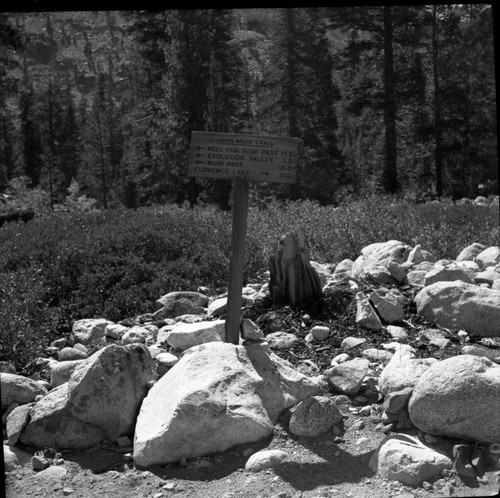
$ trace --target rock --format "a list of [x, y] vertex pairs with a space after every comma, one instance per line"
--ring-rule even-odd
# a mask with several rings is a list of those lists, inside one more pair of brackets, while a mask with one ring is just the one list
[[240, 324], [240, 334], [242, 339], [249, 340], [256, 340], [258, 341], [265, 340], [265, 335], [255, 323], [251, 319], [244, 318]]
[[326, 340], [330, 335], [330, 331], [329, 327], [323, 326], [314, 326], [310, 331], [310, 333], [315, 341], [321, 342]]
[[67, 382], [77, 367], [88, 360], [72, 360], [61, 362], [53, 363], [51, 366], [51, 379], [50, 383], [52, 388], [59, 386]]
[[393, 279], [398, 283], [401, 284], [405, 283], [407, 279], [407, 269], [402, 265], [394, 262], [390, 262], [387, 267], [388, 270]]
[[350, 358], [348, 354], [346, 353], [341, 353], [333, 358], [332, 362], [334, 362], [337, 364], [343, 363], [349, 360]]
[[45, 482], [56, 483], [60, 482], [66, 477], [67, 471], [64, 466], [58, 465], [54, 465], [56, 466], [51, 466], [37, 473], [33, 480], [36, 483], [41, 481]]
[[329, 385], [333, 391], [353, 397], [357, 394], [368, 371], [369, 362], [365, 359], [356, 358], [356, 359], [346, 361], [338, 365], [326, 370], [323, 374]]
[[165, 353], [160, 353], [155, 357], [155, 361], [157, 365], [158, 376], [161, 377], [173, 366], [179, 361], [179, 358], [171, 353], [167, 352], [163, 352]]
[[164, 343], [168, 343], [168, 338], [171, 332], [176, 325], [175, 322], [174, 323], [166, 325], [160, 328], [157, 337], [156, 342], [158, 346], [160, 346]]
[[399, 351], [401, 352], [396, 352], [392, 358], [380, 374], [379, 381], [380, 392], [385, 396], [392, 392], [399, 391], [407, 387], [414, 387], [419, 377], [434, 363], [438, 361], [432, 358], [422, 359], [416, 359], [413, 353], [406, 350]]
[[480, 272], [475, 275], [475, 283], [478, 284], [485, 283], [492, 286], [495, 281], [500, 279], [500, 264], [495, 266], [491, 266], [487, 267], [484, 271]]
[[366, 342], [366, 339], [362, 338], [353, 337], [349, 336], [342, 341], [341, 345], [341, 349], [346, 350], [352, 349]]
[[422, 444], [417, 438], [407, 435], [398, 434], [390, 436], [384, 439], [372, 456], [370, 462], [370, 466], [372, 470], [387, 479], [396, 480], [407, 486], [417, 487], [422, 485], [422, 483], [438, 475], [445, 469], [449, 469], [453, 466], [450, 459], [444, 455]]
[[385, 399], [382, 406], [386, 413], [395, 414], [400, 414], [406, 407], [408, 403], [413, 391], [413, 387], [407, 387], [399, 391], [394, 391], [388, 394]]
[[256, 441], [269, 436], [281, 412], [309, 396], [325, 394], [318, 382], [296, 372], [289, 363], [270, 353], [260, 344], [242, 346], [219, 342], [213, 342], [194, 347], [185, 352], [178, 363], [153, 386], [143, 403], [136, 424], [134, 447], [134, 461], [141, 467], [178, 461], [182, 458], [192, 458], [226, 450], [234, 445]]
[[378, 314], [386, 323], [390, 323], [402, 321], [405, 317], [403, 307], [397, 297], [390, 291], [384, 288], [380, 288], [373, 291], [370, 296], [370, 299], [374, 306]]
[[291, 415], [289, 423], [289, 430], [296, 436], [300, 436], [315, 437], [332, 430], [333, 426], [343, 422], [343, 418], [341, 413], [335, 404], [332, 398], [324, 396], [313, 396], [305, 399], [298, 403], [291, 411]]
[[4, 444], [3, 446], [4, 472], [10, 472], [18, 467], [26, 465], [31, 459], [31, 455], [19, 449], [14, 447], [8, 446]]
[[278, 466], [284, 462], [289, 458], [289, 453], [282, 450], [262, 450], [253, 454], [247, 461], [245, 465], [245, 470], [249, 472], [257, 472], [265, 469], [272, 468]]
[[492, 246], [485, 249], [477, 255], [475, 261], [484, 269], [491, 266], [495, 266], [500, 263], [500, 247], [496, 246]]
[[147, 391], [146, 383], [155, 377], [153, 361], [145, 345], [134, 344], [127, 346], [120, 346], [112, 344], [98, 351], [76, 369], [68, 382], [56, 387], [32, 408], [30, 421], [20, 435], [20, 441], [29, 446], [63, 449], [81, 449], [95, 446], [106, 438], [114, 440], [133, 431], [138, 410]]
[[481, 253], [487, 247], [482, 244], [478, 243], [474, 243], [464, 248], [461, 252], [460, 252], [456, 258], [456, 262], [467, 261], [474, 261], [477, 255]]
[[416, 304], [418, 313], [430, 322], [434, 322], [441, 327], [453, 330], [465, 330], [471, 334], [486, 337], [500, 337], [500, 291], [484, 288], [458, 281], [453, 282], [437, 282], [424, 288], [416, 295], [414, 300]]
[[301, 360], [301, 361], [297, 363], [295, 367], [297, 371], [307, 376], [312, 377], [318, 374], [320, 370], [319, 366], [313, 361], [311, 360]]
[[101, 340], [105, 335], [105, 330], [107, 326], [114, 323], [102, 318], [96, 319], [82, 319], [74, 322], [72, 329], [72, 343], [81, 343], [85, 345]]
[[47, 395], [47, 389], [46, 389], [34, 380], [25, 377], [20, 375], [8, 373], [2, 373], [0, 377], [1, 404], [2, 410], [8, 408], [12, 403], [16, 402], [20, 404], [20, 405], [32, 402], [37, 395]]
[[410, 418], [414, 425], [424, 432], [435, 435], [468, 440], [487, 444], [500, 441], [500, 418], [496, 416], [500, 411], [500, 366], [483, 357], [468, 355], [461, 355], [438, 362], [430, 367], [417, 381], [409, 405]]
[[450, 281], [454, 281], [459, 280], [470, 284], [474, 284], [474, 278], [465, 270], [455, 265], [451, 265], [446, 267], [438, 265], [436, 265], [432, 270], [425, 275], [424, 281], [424, 285], [428, 286], [436, 282]]
[[481, 356], [489, 359], [498, 363], [500, 359], [500, 349], [491, 349], [483, 346], [477, 345], [466, 345], [461, 348], [462, 354], [467, 355]]
[[354, 262], [349, 259], [343, 259], [335, 268], [333, 274], [332, 281], [335, 283], [343, 283], [348, 281], [350, 277], [350, 274], [352, 270]]
[[408, 255], [407, 262], [418, 264], [424, 261], [425, 261], [423, 251], [422, 253], [421, 245], [417, 244], [409, 253]]
[[88, 354], [76, 348], [70, 347], [66, 347], [58, 352], [58, 357], [59, 361], [64, 361], [79, 360], [88, 358]]
[[144, 327], [145, 326], [135, 325], [129, 329], [122, 335], [121, 340], [122, 345], [126, 345], [136, 343], [140, 343], [145, 344], [148, 336], [152, 336], [150, 330]]
[[8, 441], [9, 446], [14, 446], [17, 442], [22, 431], [22, 430], [28, 422], [30, 417], [31, 408], [31, 404], [27, 404], [16, 407], [7, 417], [6, 429]]
[[377, 314], [373, 308], [368, 298], [362, 293], [358, 292], [356, 295], [357, 305], [356, 319], [356, 323], [361, 326], [367, 328], [371, 330], [381, 330], [383, 326]]
[[392, 325], [388, 325], [387, 327], [387, 331], [391, 336], [393, 339], [400, 340], [404, 340], [408, 338], [408, 334], [406, 330], [402, 327]]
[[220, 342], [224, 340], [225, 332], [225, 320], [217, 320], [215, 321], [204, 321], [196, 323], [178, 323], [170, 332], [167, 339], [168, 344], [176, 349], [184, 351], [194, 346], [210, 342]]
[[123, 325], [112, 323], [111, 323], [106, 326], [105, 331], [105, 336], [116, 340], [120, 340], [125, 332], [130, 328]]
[[274, 332], [266, 335], [266, 340], [271, 348], [278, 349], [285, 349], [290, 348], [293, 344], [299, 340], [298, 337], [293, 334], [285, 332]]
[[166, 294], [156, 301], [156, 305], [161, 314], [161, 318], [174, 318], [181, 315], [187, 314], [191, 314], [194, 308], [204, 308], [208, 306], [208, 297], [200, 292], [186, 291], [177, 291]]
[[50, 465], [50, 461], [48, 460], [44, 457], [36, 455], [34, 455], [31, 459], [32, 464], [35, 471], [39, 471], [47, 469]]
[[207, 312], [207, 316], [210, 317], [215, 316], [213, 317], [219, 316], [225, 313], [226, 312], [228, 299], [227, 297], [222, 297], [214, 300], [209, 304]]
[[369, 348], [362, 351], [362, 357], [367, 359], [373, 362], [384, 363], [388, 363], [392, 359], [393, 353], [389, 351], [373, 348]]

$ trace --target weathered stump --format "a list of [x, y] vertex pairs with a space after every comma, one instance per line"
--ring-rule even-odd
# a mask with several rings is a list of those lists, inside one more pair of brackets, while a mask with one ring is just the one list
[[308, 253], [306, 249], [303, 231], [299, 229], [281, 238], [280, 242], [274, 244], [272, 253], [270, 257], [270, 293], [274, 306], [289, 305], [294, 308], [310, 301], [319, 299], [323, 296], [319, 276], [310, 264]]

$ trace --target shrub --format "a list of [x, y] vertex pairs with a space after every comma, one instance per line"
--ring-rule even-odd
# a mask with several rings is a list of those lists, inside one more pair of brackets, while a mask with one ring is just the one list
[[[207, 286], [213, 292], [227, 285], [229, 266], [231, 215], [210, 206], [191, 210], [173, 205], [135, 210], [55, 213], [25, 223], [11, 223], [0, 228], [0, 360], [11, 358], [19, 369], [41, 354], [53, 339], [70, 332], [71, 323], [79, 318], [104, 317], [114, 321], [155, 310], [154, 301], [167, 292], [178, 290], [195, 290], [200, 286]], [[450, 202], [418, 204], [392, 197], [375, 197], [325, 208], [311, 201], [281, 203], [273, 200], [264, 207], [250, 209], [246, 245], [245, 279], [253, 282], [268, 269], [268, 258], [273, 244], [282, 236], [300, 226], [304, 227], [312, 259], [321, 262], [335, 263], [345, 258], [356, 259], [363, 247], [371, 243], [396, 239], [413, 246], [419, 243], [440, 258], [455, 258], [462, 248], [473, 242], [494, 245], [499, 241], [497, 208], [468, 205], [456, 205]]]

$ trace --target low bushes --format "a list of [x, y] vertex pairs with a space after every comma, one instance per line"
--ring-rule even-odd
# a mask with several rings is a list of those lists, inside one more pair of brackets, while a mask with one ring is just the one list
[[[26, 223], [9, 223], [0, 228], [0, 360], [13, 360], [19, 369], [41, 354], [52, 339], [69, 333], [73, 320], [101, 316], [114, 321], [154, 310], [154, 301], [165, 293], [177, 290], [194, 290], [204, 285], [213, 292], [227, 284], [229, 264], [231, 215], [212, 207], [191, 210], [173, 205], [129, 211], [59, 213], [34, 219]], [[462, 248], [475, 241], [488, 245], [498, 244], [498, 208], [455, 204], [448, 202], [416, 205], [396, 198], [373, 198], [336, 207], [322, 207], [309, 201], [282, 203], [272, 202], [262, 209], [251, 207], [249, 214], [246, 250], [245, 276], [248, 281], [257, 280], [267, 268], [269, 252], [273, 243], [286, 233], [300, 226], [304, 226], [313, 260], [334, 263], [346, 258], [355, 258], [368, 243], [397, 239], [412, 245], [419, 243], [440, 258], [455, 258]]]

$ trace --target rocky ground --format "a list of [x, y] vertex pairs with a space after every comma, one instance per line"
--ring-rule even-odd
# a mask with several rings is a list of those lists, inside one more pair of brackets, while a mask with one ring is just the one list
[[[345, 417], [344, 432], [337, 434], [330, 433], [314, 438], [295, 437], [288, 430], [286, 411], [269, 440], [233, 448], [223, 453], [144, 470], [136, 469], [130, 457], [131, 447], [103, 445], [86, 451], [64, 451], [59, 455], [45, 452], [57, 464], [43, 471], [35, 471], [30, 458], [25, 465], [6, 474], [6, 495], [13, 498], [47, 496], [153, 497], [170, 496], [195, 497], [362, 497], [379, 498], [391, 496], [400, 498], [446, 496], [492, 496], [498, 493], [500, 486], [500, 455], [492, 454], [485, 474], [474, 483], [467, 485], [451, 470], [418, 488], [411, 488], [375, 475], [369, 465], [370, 456], [385, 436], [384, 427], [362, 410], [363, 404], [354, 402], [338, 406]], [[348, 336], [364, 338], [367, 342], [348, 352], [352, 358], [361, 355], [363, 349], [376, 348], [393, 340], [386, 331], [372, 332], [356, 324], [356, 304], [353, 291], [346, 285], [328, 293], [323, 301], [301, 310], [286, 308], [272, 310], [266, 302], [244, 308], [243, 317], [252, 319], [267, 334], [277, 330], [291, 332], [301, 339], [289, 348], [274, 351], [305, 373], [323, 371], [330, 366], [332, 358], [341, 353], [340, 344]], [[432, 345], [421, 332], [430, 327], [410, 306], [406, 311], [405, 328], [409, 335], [403, 342], [413, 345], [419, 357], [445, 358], [459, 354], [462, 345], [456, 334], [445, 334], [450, 340], [445, 349]], [[290, 456], [287, 463], [255, 473], [244, 471], [245, 465], [250, 455], [263, 448], [285, 450]], [[326, 325], [333, 331], [327, 341], [309, 344], [304, 339], [313, 325]], [[451, 456], [456, 441], [438, 437], [430, 446]], [[400, 289], [410, 301], [416, 291], [409, 286]], [[372, 372], [380, 373], [384, 365], [371, 363]], [[416, 428], [398, 432], [422, 436]]]

